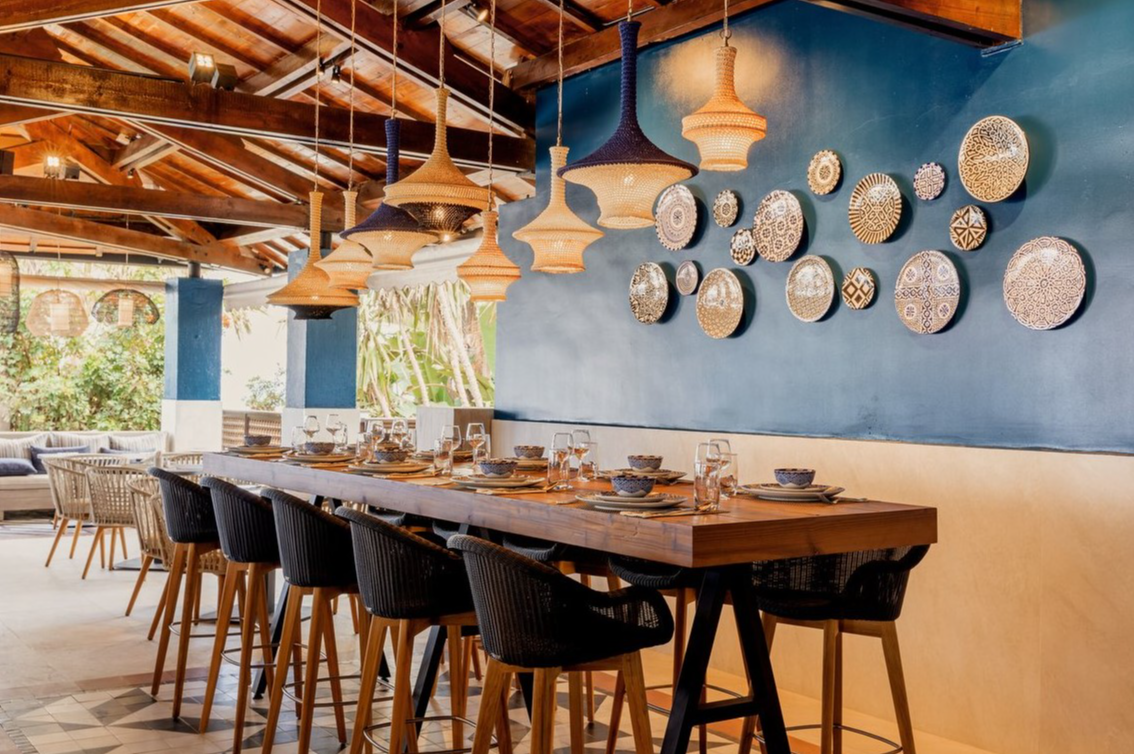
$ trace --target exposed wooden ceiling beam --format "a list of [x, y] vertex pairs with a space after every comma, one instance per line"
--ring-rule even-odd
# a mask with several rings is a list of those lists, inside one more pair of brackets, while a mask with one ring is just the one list
[[197, 0], [52, 0], [48, 2], [38, 2], [26, 0], [0, 0], [0, 32], [15, 31], [41, 27], [54, 23], [66, 23], [176, 5]]
[[262, 275], [264, 271], [261, 263], [237, 249], [217, 242], [205, 245], [199, 245], [127, 229], [20, 207], [8, 207], [0, 216], [0, 226], [54, 238], [90, 243], [110, 248], [167, 258], [195, 262]]
[[113, 162], [114, 166], [121, 170], [126, 170], [142, 168], [155, 162], [178, 150], [178, 147], [165, 140], [150, 134], [141, 134], [116, 153]]
[[808, 0], [815, 4], [902, 26], [976, 47], [985, 48], [1021, 39], [1023, 34], [1021, 8], [1022, 0]]
[[[675, 0], [669, 4], [641, 14], [635, 17], [642, 24], [638, 41], [640, 47], [668, 40], [719, 22], [723, 14], [723, 6], [720, 0]], [[565, 44], [563, 54], [565, 76], [575, 75], [618, 59], [620, 54], [620, 39], [617, 25], [613, 25], [570, 43]], [[512, 88], [522, 90], [541, 85], [555, 80], [557, 73], [557, 52], [553, 52], [518, 64], [509, 70], [506, 79]], [[731, 16], [777, 1], [773, 0], [738, 0], [730, 5]]]
[[[586, 8], [570, 0], [564, 0], [564, 19], [590, 33], [598, 32], [606, 26], [604, 20]], [[535, 0], [538, 4], [554, 11], [558, 14], [560, 6], [558, 0]]]
[[[63, 63], [0, 55], [0, 101], [121, 117], [230, 134], [314, 144], [314, 106], [305, 103], [219, 90], [206, 86]], [[488, 134], [466, 129], [449, 129], [450, 154], [458, 164], [483, 168], [487, 157]], [[498, 135], [494, 136], [494, 152], [500, 168], [527, 170], [534, 164], [534, 143], [529, 139]], [[385, 118], [369, 113], [355, 113], [356, 149], [385, 155]], [[343, 148], [349, 145], [349, 112], [346, 108], [326, 107], [321, 108], [320, 137], [324, 144]], [[402, 121], [401, 148], [404, 155], [425, 157], [432, 150], [434, 126], [414, 121]]]
[[123, 288], [129, 288], [140, 291], [160, 294], [165, 292], [165, 281], [119, 280], [112, 279], [63, 276], [46, 276], [21, 274], [20, 279], [21, 288], [40, 290], [59, 288], [66, 288], [70, 290], [93, 291], [107, 291]]
[[322, 43], [319, 50], [316, 49], [316, 40], [312, 39], [295, 52], [285, 55], [260, 72], [242, 81], [239, 87], [241, 91], [257, 95], [284, 98], [288, 98], [310, 87], [315, 79], [320, 61], [339, 62], [351, 52], [349, 43], [328, 35], [321, 38]]
[[[306, 229], [309, 219], [307, 206], [264, 200], [252, 200], [235, 197], [212, 197], [161, 190], [85, 183], [20, 176], [0, 176], [0, 201], [24, 204], [142, 215], [157, 215], [208, 222], [288, 229]], [[328, 203], [323, 212], [323, 225], [326, 230], [337, 231], [342, 229], [343, 213], [334, 203]]]
[[48, 109], [0, 103], [0, 126], [15, 126], [38, 121], [49, 120], [60, 115], [57, 111]]
[[[437, 71], [439, 31], [435, 26], [427, 29], [399, 29], [399, 62], [401, 69], [424, 85], [435, 89], [438, 84]], [[445, 48], [446, 84], [455, 98], [483, 118], [487, 119], [487, 82], [484, 75], [460, 63], [451, 44], [446, 41]], [[393, 19], [366, 2], [356, 2], [356, 37], [358, 47], [389, 63], [392, 59]], [[501, 126], [512, 130], [517, 135], [534, 130], [534, 106], [517, 93], [498, 83], [495, 95], [496, 119]], [[341, 38], [350, 37], [352, 0], [277, 0], [313, 21], [318, 2], [325, 23]]]

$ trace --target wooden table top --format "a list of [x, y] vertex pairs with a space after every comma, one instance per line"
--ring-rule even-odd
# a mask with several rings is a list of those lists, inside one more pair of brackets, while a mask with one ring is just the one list
[[[687, 567], [703, 567], [818, 554], [935, 543], [937, 539], [937, 510], [931, 507], [876, 501], [835, 503], [783, 503], [740, 497], [723, 499], [718, 513], [645, 520], [597, 510], [575, 500], [575, 491], [496, 496], [450, 487], [436, 487], [436, 478], [393, 480], [335, 470], [310, 468], [221, 454], [206, 454], [203, 464], [206, 474], [239, 479], [286, 490], [356, 502], [412, 514]], [[693, 497], [693, 485], [656, 486], [656, 491]], [[609, 484], [583, 482], [582, 489], [609, 489]]]

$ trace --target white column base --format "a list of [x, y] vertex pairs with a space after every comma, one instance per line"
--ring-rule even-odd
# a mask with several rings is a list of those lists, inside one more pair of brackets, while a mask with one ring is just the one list
[[208, 451], [221, 451], [223, 444], [223, 412], [221, 402], [208, 400], [167, 400], [162, 401], [161, 429], [169, 434], [171, 450], [175, 452]]
[[353, 443], [357, 439], [361, 412], [357, 407], [345, 408], [328, 408], [308, 407], [304, 408], [286, 407], [281, 411], [281, 444], [286, 446], [291, 444], [292, 428], [303, 424], [304, 419], [307, 415], [314, 414], [319, 420], [321, 429], [320, 438], [329, 439], [324, 432], [327, 415], [335, 412], [346, 425], [347, 429], [348, 442]]

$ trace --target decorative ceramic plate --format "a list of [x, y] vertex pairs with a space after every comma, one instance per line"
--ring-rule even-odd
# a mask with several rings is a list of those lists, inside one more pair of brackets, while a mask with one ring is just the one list
[[696, 228], [697, 220], [697, 206], [694, 197], [685, 185], [673, 185], [663, 191], [657, 206], [655, 227], [660, 241], [665, 248], [678, 251], [688, 245]]
[[955, 211], [950, 219], [949, 232], [951, 241], [956, 248], [966, 251], [972, 251], [980, 247], [985, 239], [988, 228], [987, 219], [983, 210], [975, 205], [967, 205]]
[[576, 499], [589, 504], [598, 510], [615, 512], [672, 508], [688, 501], [687, 497], [670, 495], [664, 497], [660, 500], [649, 502], [638, 502], [632, 498], [624, 498], [618, 502], [601, 499], [595, 494], [580, 494]]
[[946, 175], [942, 166], [934, 161], [923, 164], [915, 173], [913, 181], [914, 190], [917, 197], [925, 201], [930, 201], [939, 197], [945, 187]]
[[743, 308], [743, 292], [739, 280], [730, 270], [719, 268], [710, 271], [701, 285], [697, 296], [696, 309], [697, 320], [704, 332], [712, 338], [719, 339], [727, 337], [735, 331], [741, 319]]
[[653, 493], [643, 496], [623, 496], [612, 490], [611, 491], [595, 492], [588, 492], [577, 494], [576, 499], [588, 502], [599, 501], [609, 503], [620, 503], [644, 504], [657, 503], [669, 497], [674, 497], [663, 493]]
[[964, 137], [959, 151], [958, 162], [959, 176], [967, 191], [976, 199], [987, 202], [998, 202], [1012, 195], [1024, 180], [1029, 162], [1029, 149], [1025, 132], [1012, 120], [1003, 116], [989, 116], [975, 123]]
[[283, 455], [286, 459], [302, 463], [335, 463], [340, 462], [345, 463], [354, 461], [355, 457], [354, 453], [346, 454], [307, 454], [288, 452]]
[[954, 265], [945, 254], [932, 250], [917, 253], [905, 263], [897, 279], [894, 297], [896, 310], [901, 321], [913, 332], [921, 334], [936, 333], [948, 324], [956, 312], [961, 292], [961, 285]]
[[429, 468], [433, 465], [427, 462], [409, 461], [404, 462], [390, 463], [363, 462], [353, 466], [368, 471], [382, 473], [408, 473], [419, 472]]
[[488, 488], [520, 488], [534, 486], [543, 480], [539, 477], [492, 477], [481, 475], [470, 475], [466, 476], [456, 476], [452, 477], [453, 482], [461, 487]]
[[832, 150], [822, 150], [814, 155], [808, 167], [807, 174], [807, 180], [810, 188], [816, 195], [824, 195], [833, 191], [841, 179], [842, 167], [838, 155]]
[[856, 267], [849, 271], [844, 277], [841, 287], [841, 293], [844, 304], [852, 309], [861, 310], [867, 308], [874, 300], [877, 288], [874, 276], [870, 269], [863, 267]]
[[803, 217], [799, 200], [789, 192], [781, 190], [773, 190], [762, 200], [754, 215], [753, 236], [756, 249], [762, 258], [775, 262], [785, 261], [794, 253], [800, 242], [803, 230]]
[[718, 193], [714, 201], [712, 211], [716, 224], [723, 228], [732, 226], [736, 221], [739, 211], [739, 201], [736, 193], [731, 190], [726, 189]]
[[657, 322], [663, 314], [667, 306], [669, 294], [669, 286], [663, 269], [657, 263], [644, 263], [639, 265], [632, 277], [629, 292], [630, 307], [634, 316], [640, 323], [651, 324]]
[[887, 240], [898, 225], [902, 209], [902, 196], [897, 185], [891, 177], [881, 173], [872, 173], [860, 180], [853, 190], [849, 204], [849, 222], [855, 236], [864, 243], [875, 244]]
[[795, 317], [804, 322], [814, 322], [822, 318], [830, 308], [835, 292], [834, 276], [828, 263], [818, 256], [808, 255], [799, 260], [791, 269], [786, 284], [786, 297], [789, 308]]
[[280, 446], [237, 446], [226, 449], [231, 453], [249, 456], [278, 456], [290, 450], [290, 447]]
[[609, 480], [612, 476], [616, 476], [626, 474], [636, 476], [644, 476], [653, 477], [659, 482], [663, 484], [671, 484], [675, 481], [683, 477], [687, 474], [681, 471], [665, 470], [658, 470], [650, 471], [627, 468], [607, 470], [601, 470], [598, 475], [599, 479]]
[[700, 278], [700, 273], [695, 263], [691, 260], [686, 260], [681, 263], [677, 269], [675, 279], [678, 292], [682, 295], [691, 295], [697, 290]]
[[776, 484], [770, 484], [745, 485], [738, 487], [741, 492], [761, 499], [785, 502], [825, 502], [830, 501], [832, 497], [844, 492], [844, 488], [836, 486], [814, 486], [808, 489], [797, 489], [785, 488]]
[[1026, 243], [1019, 248], [1008, 263], [1003, 282], [1003, 296], [1009, 311], [1020, 324], [1035, 330], [1052, 329], [1066, 322], [1081, 305], [1086, 285], [1086, 275], [1083, 262], [1077, 250], [1064, 240], [1053, 237], [1039, 237]]
[[755, 257], [756, 251], [752, 230], [748, 228], [740, 228], [733, 234], [730, 245], [730, 255], [733, 261], [740, 265], [747, 265], [751, 263]]

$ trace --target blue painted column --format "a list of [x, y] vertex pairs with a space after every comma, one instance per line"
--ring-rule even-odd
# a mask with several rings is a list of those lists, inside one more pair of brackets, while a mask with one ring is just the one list
[[[287, 323], [287, 356], [285, 404], [282, 420], [282, 440], [286, 445], [291, 439], [292, 427], [302, 423], [305, 414], [316, 414], [323, 425], [329, 412], [338, 413], [347, 426], [352, 439], [358, 426], [359, 412], [357, 408], [357, 308], [346, 308], [334, 312], [330, 320], [297, 320], [289, 311]], [[289, 278], [296, 276], [305, 263], [309, 251], [303, 249], [292, 252], [289, 258]], [[330, 234], [325, 233], [321, 236], [323, 257], [330, 253]]]
[[174, 451], [217, 450], [221, 449], [223, 419], [220, 394], [223, 282], [218, 280], [188, 277], [166, 280], [166, 300], [165, 379], [162, 412], [162, 429], [171, 434]]

